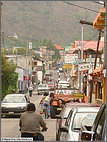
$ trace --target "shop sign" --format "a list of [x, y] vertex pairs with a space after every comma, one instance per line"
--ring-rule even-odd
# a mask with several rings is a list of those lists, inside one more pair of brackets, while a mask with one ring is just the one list
[[84, 94], [80, 93], [74, 93], [72, 94], [73, 98], [78, 99], [83, 99], [84, 98]]
[[63, 67], [65, 69], [72, 69], [72, 64], [64, 64]]
[[81, 71], [89, 70], [90, 68], [90, 63], [82, 63], [78, 65], [78, 70]]

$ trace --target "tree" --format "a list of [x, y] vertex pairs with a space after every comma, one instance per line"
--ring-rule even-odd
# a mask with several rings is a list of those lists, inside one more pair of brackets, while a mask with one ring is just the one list
[[16, 68], [16, 64], [15, 66], [12, 61], [8, 62], [4, 56], [5, 55], [0, 56], [3, 57], [0, 59], [2, 59], [1, 63], [2, 71], [2, 100], [5, 96], [6, 95], [10, 93], [12, 93], [12, 89], [18, 90], [17, 89], [17, 83], [18, 75], [19, 74], [15, 73]]

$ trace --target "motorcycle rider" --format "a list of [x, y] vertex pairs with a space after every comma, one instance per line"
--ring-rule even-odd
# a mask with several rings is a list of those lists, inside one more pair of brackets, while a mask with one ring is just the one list
[[40, 115], [35, 112], [36, 108], [34, 104], [33, 103], [29, 103], [27, 106], [27, 108], [26, 112], [22, 113], [20, 118], [19, 123], [21, 133], [21, 137], [30, 137], [34, 139], [32, 140], [38, 140], [42, 141], [44, 140], [44, 136], [41, 134], [40, 129], [40, 125], [43, 129], [41, 130], [46, 131], [47, 129], [46, 124], [41, 116], [42, 115]]
[[41, 102], [40, 100], [40, 105], [41, 103], [44, 111], [45, 105], [47, 105], [48, 112], [48, 116], [50, 116], [50, 103], [51, 97], [50, 99], [49, 93], [45, 92], [43, 96], [42, 97]]

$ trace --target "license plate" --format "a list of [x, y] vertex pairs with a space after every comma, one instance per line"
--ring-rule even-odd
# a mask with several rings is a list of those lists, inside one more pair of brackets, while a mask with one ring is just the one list
[[62, 108], [57, 108], [57, 110], [62, 110]]
[[14, 112], [9, 112], [9, 114], [14, 114]]

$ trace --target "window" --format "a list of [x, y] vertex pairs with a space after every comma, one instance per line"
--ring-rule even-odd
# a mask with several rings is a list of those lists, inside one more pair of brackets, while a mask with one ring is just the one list
[[69, 114], [66, 120], [65, 125], [68, 126], [70, 125], [71, 118], [73, 113], [73, 111], [72, 109], [69, 113]]
[[98, 82], [98, 88], [97, 93], [98, 99], [102, 99], [103, 90], [102, 85], [102, 83], [100, 82]]
[[102, 134], [104, 126], [105, 120], [105, 110], [104, 110], [99, 120], [95, 133], [95, 142], [97, 140], [101, 140], [102, 138]]

